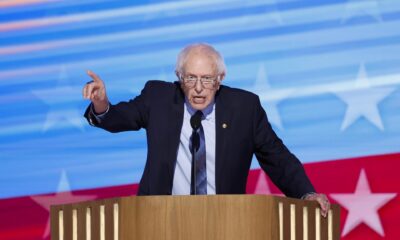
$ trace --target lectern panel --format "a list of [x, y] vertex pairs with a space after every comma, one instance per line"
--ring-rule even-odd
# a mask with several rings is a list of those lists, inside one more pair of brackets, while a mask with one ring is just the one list
[[247, 240], [340, 240], [339, 206], [333, 205], [327, 219], [321, 216], [318, 204], [314, 202], [280, 197], [259, 195], [220, 195], [204, 196], [164, 196], [128, 197], [54, 206], [51, 207], [51, 240], [132, 240], [136, 239], [197, 240]]

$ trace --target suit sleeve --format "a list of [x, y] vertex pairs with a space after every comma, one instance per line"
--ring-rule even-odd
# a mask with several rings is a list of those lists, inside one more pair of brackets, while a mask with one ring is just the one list
[[281, 139], [276, 135], [267, 119], [267, 115], [261, 105], [259, 98], [257, 96], [254, 112], [254, 126], [253, 130], [255, 147], [255, 154], [262, 168], [267, 174], [278, 188], [288, 197], [300, 198], [305, 194], [311, 192], [315, 192], [314, 188], [307, 176], [301, 163], [296, 156], [291, 153], [283, 143]]
[[115, 105], [110, 104], [109, 110], [106, 114], [101, 117], [101, 121], [96, 117], [91, 109], [91, 105], [88, 106], [84, 115], [90, 124], [91, 125], [101, 128], [113, 133], [117, 132], [133, 130], [138, 130], [142, 128], [146, 128], [147, 126], [149, 111], [149, 92], [151, 87], [149, 81], [145, 86], [140, 95], [131, 100], [127, 102], [121, 102]]

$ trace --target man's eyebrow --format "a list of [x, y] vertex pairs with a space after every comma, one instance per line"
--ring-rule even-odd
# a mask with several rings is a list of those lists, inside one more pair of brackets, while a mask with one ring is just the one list
[[[206, 74], [202, 75], [199, 75], [201, 77], [211, 77], [214, 75], [212, 74]], [[192, 73], [188, 73], [190, 72], [186, 73], [185, 75], [198, 76], [198, 75]]]

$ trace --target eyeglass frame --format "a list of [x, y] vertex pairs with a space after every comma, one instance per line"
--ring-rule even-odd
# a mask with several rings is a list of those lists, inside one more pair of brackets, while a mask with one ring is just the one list
[[[216, 77], [204, 76], [200, 76], [190, 75], [186, 77], [194, 77], [196, 78], [194, 82], [193, 80], [193, 86], [189, 86], [188, 83], [190, 81], [184, 79], [186, 78], [182, 75], [184, 74], [179, 73], [178, 75], [180, 80], [189, 88], [194, 88], [197, 84], [197, 83], [200, 79], [201, 86], [207, 89], [211, 89], [215, 87], [216, 83], [220, 81], [221, 75], [217, 75]], [[212, 81], [209, 83], [213, 85], [209, 87], [206, 86], [204, 82], [206, 77], [210, 77]]]

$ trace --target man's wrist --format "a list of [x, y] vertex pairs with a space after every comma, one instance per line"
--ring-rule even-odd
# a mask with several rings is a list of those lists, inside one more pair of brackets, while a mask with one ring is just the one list
[[94, 116], [95, 115], [96, 117], [100, 117], [100, 118], [104, 116], [106, 114], [107, 114], [110, 108], [110, 104], [108, 104], [106, 109], [103, 111], [99, 113], [95, 110], [94, 104], [92, 102], [91, 106], [91, 110]]
[[302, 200], [306, 200], [309, 196], [317, 194], [316, 192], [311, 192], [304, 194], [301, 198]]
[[108, 112], [110, 108], [110, 103], [108, 106], [105, 112], [101, 113], [102, 114], [97, 114], [94, 109], [93, 103], [91, 103], [90, 107], [89, 114], [88, 118], [89, 122], [90, 125], [95, 126], [101, 123], [105, 116]]

